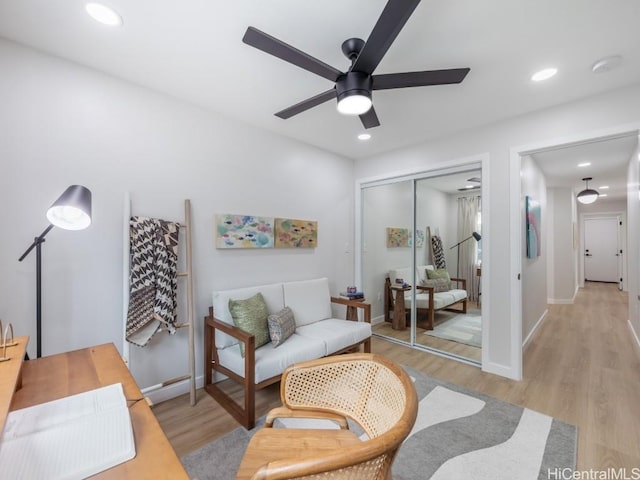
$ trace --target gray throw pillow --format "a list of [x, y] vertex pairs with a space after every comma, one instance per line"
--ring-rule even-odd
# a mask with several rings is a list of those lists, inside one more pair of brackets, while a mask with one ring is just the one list
[[[255, 336], [255, 347], [257, 348], [268, 343], [270, 339], [267, 324], [268, 311], [266, 303], [261, 293], [258, 293], [248, 299], [238, 300], [229, 299], [229, 311], [232, 317], [235, 326]], [[239, 343], [242, 357], [245, 357], [244, 343]]]
[[295, 320], [293, 313], [289, 307], [286, 307], [275, 314], [268, 315], [268, 328], [273, 347], [275, 348], [280, 345], [295, 332], [296, 327]]

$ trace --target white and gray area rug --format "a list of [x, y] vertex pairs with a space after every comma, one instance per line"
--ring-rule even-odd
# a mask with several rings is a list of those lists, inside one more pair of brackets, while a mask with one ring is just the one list
[[[414, 380], [419, 400], [419, 412], [414, 428], [399, 450], [393, 465], [393, 480], [456, 480], [461, 479], [484, 480], [524, 480], [547, 479], [549, 471], [557, 471], [566, 468], [574, 469], [577, 447], [577, 428], [546, 415], [501, 401], [425, 375], [414, 370], [406, 368]], [[190, 477], [200, 480], [229, 480], [234, 478], [249, 439], [262, 425], [263, 418], [253, 431], [248, 431], [241, 427], [181, 459]]]
[[482, 337], [482, 327], [481, 314], [480, 310], [470, 308], [466, 314], [447, 311], [438, 311], [435, 315], [435, 325], [433, 330], [425, 330], [424, 334], [472, 346], [481, 347]]

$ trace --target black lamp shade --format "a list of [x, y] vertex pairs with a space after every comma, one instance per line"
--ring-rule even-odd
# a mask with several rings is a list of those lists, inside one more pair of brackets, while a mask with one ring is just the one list
[[67, 188], [48, 210], [46, 216], [50, 223], [60, 228], [68, 230], [81, 230], [87, 228], [91, 223], [91, 192], [86, 187], [79, 185], [72, 185]]
[[475, 232], [472, 233], [473, 238], [477, 241], [480, 241], [481, 239], [481, 235], [479, 233]]

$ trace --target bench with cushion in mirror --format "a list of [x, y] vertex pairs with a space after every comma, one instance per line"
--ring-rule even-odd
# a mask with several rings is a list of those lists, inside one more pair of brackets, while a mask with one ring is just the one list
[[[415, 292], [417, 313], [427, 315], [427, 329], [432, 330], [434, 325], [435, 311], [443, 309], [467, 313], [467, 302], [466, 279], [450, 278], [448, 272], [444, 269], [436, 269], [431, 265], [416, 266], [415, 277], [417, 281]], [[404, 294], [404, 303], [406, 312], [411, 312], [413, 289], [401, 290], [393, 290], [391, 285], [399, 285], [401, 280], [408, 284], [412, 281], [411, 268], [399, 268], [390, 270], [385, 280], [385, 321], [390, 322], [393, 315], [394, 309], [396, 303], [394, 293], [398, 295]]]

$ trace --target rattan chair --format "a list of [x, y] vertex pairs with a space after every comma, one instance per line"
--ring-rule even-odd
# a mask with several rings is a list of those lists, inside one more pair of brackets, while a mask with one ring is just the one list
[[[343, 478], [369, 480], [384, 480], [390, 478], [391, 465], [398, 449], [413, 427], [417, 413], [417, 398], [413, 382], [402, 368], [387, 358], [376, 354], [356, 353], [328, 357], [291, 366], [283, 372], [281, 384], [281, 395], [283, 406], [269, 412], [264, 428], [254, 435], [248, 446], [236, 479], [316, 479]], [[332, 430], [279, 428], [273, 428], [274, 419], [283, 417], [296, 418], [330, 419], [336, 421], [341, 428]], [[347, 427], [347, 418], [361, 427], [368, 438], [361, 439]]]

